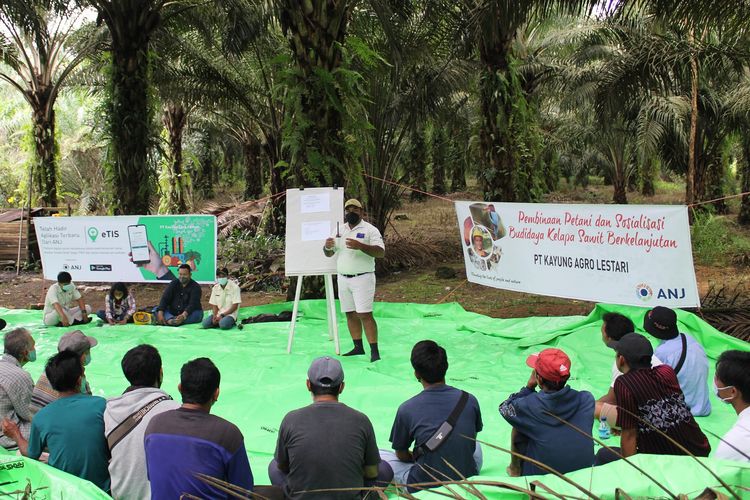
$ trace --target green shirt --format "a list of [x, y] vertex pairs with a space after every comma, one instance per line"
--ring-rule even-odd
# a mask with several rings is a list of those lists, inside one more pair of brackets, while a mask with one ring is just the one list
[[107, 401], [102, 397], [79, 394], [58, 399], [41, 409], [33, 418], [29, 437], [28, 457], [37, 459], [46, 447], [50, 453], [48, 465], [92, 482], [105, 491], [110, 491], [110, 479], [108, 471], [109, 452], [104, 434], [103, 414]]

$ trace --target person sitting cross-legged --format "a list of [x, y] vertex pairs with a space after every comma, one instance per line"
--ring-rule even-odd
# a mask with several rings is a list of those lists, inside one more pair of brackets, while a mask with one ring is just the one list
[[56, 283], [50, 286], [45, 297], [45, 303], [43, 313], [43, 321], [46, 326], [68, 326], [89, 323], [91, 320], [89, 314], [92, 310], [91, 306], [86, 304], [76, 286], [72, 281], [72, 276], [68, 271], [63, 271], [58, 274]]
[[145, 431], [151, 419], [164, 412], [178, 408], [181, 405], [160, 388], [163, 380], [162, 361], [158, 350], [151, 345], [143, 344], [129, 350], [122, 359], [121, 364], [122, 370], [129, 384], [122, 395], [108, 400], [104, 414], [105, 433], [112, 457], [109, 466], [112, 483], [112, 494], [114, 498], [125, 500], [148, 500], [150, 496], [150, 484], [147, 477], [144, 438]]
[[714, 389], [718, 398], [725, 403], [730, 404], [738, 415], [736, 423], [722, 438], [716, 449], [714, 456], [723, 459], [750, 462], [750, 353], [737, 350], [730, 350], [722, 353], [716, 363], [716, 373], [714, 381]]
[[202, 321], [202, 328], [213, 328], [218, 327], [223, 330], [231, 329], [236, 324], [239, 307], [241, 303], [241, 294], [239, 285], [228, 278], [229, 274], [228, 269], [225, 267], [216, 269], [217, 283], [212, 289], [209, 303], [212, 308], [212, 313]]
[[234, 424], [210, 413], [212, 407], [219, 398], [220, 372], [209, 358], [197, 358], [183, 365], [180, 374], [178, 389], [182, 397], [182, 407], [164, 412], [152, 418], [146, 429], [144, 440], [147, 472], [151, 487], [151, 497], [155, 500], [174, 500], [180, 498], [199, 498], [213, 499], [233, 498], [199, 478], [196, 474], [202, 474], [251, 491], [254, 484], [242, 433]]
[[[415, 344], [411, 353], [411, 364], [414, 370], [414, 375], [424, 390], [399, 406], [389, 437], [395, 452], [381, 450], [381, 457], [390, 464], [394, 472], [394, 482], [400, 485], [409, 485], [406, 489], [411, 493], [429, 486], [414, 486], [420, 483], [430, 483], [439, 480], [457, 480], [478, 474], [482, 465], [482, 450], [475, 437], [483, 428], [480, 408], [477, 399], [471, 394], [446, 384], [445, 377], [448, 367], [448, 361], [445, 349], [432, 340], [424, 340]], [[448, 420], [453, 420], [452, 431], [446, 435], [441, 431]], [[409, 449], [414, 443], [413, 452]]]
[[85, 370], [77, 353], [66, 350], [51, 357], [46, 364], [45, 373], [52, 386], [59, 394], [59, 399], [42, 408], [33, 418], [28, 440], [24, 439], [16, 425], [6, 421], [2, 424], [4, 432], [16, 441], [22, 454], [37, 460], [45, 449], [49, 450], [48, 465], [90, 481], [106, 492], [110, 491], [110, 478], [108, 470], [109, 453], [104, 434], [103, 414], [106, 402], [102, 397], [80, 394]]
[[[570, 376], [571, 361], [563, 351], [555, 348], [549, 348], [527, 357], [526, 364], [533, 369], [525, 387], [510, 396], [499, 407], [500, 415], [514, 427], [511, 436], [513, 450], [542, 463], [561, 473], [566, 473], [591, 466], [594, 460], [593, 443], [591, 433], [594, 416], [594, 399], [590, 392], [573, 390], [567, 383]], [[514, 456], [507, 471], [511, 476], [543, 474], [548, 472], [531, 462]]]
[[163, 293], [159, 304], [156, 309], [157, 324], [175, 326], [202, 322], [203, 312], [201, 302], [201, 289], [199, 284], [192, 279], [192, 268], [186, 264], [181, 264], [178, 273], [179, 277], [171, 282]]
[[307, 388], [312, 394], [313, 404], [293, 411], [285, 416], [280, 427], [274, 459], [270, 464], [268, 471], [272, 484], [283, 488], [286, 498], [354, 499], [362, 497], [361, 491], [330, 491], [314, 493], [302, 493], [303, 491], [376, 486], [386, 486], [393, 477], [393, 471], [386, 461], [381, 461], [372, 424], [366, 415], [339, 402], [339, 395], [344, 391], [344, 373], [340, 361], [329, 357], [322, 357], [314, 360], [308, 370]]
[[[621, 428], [621, 449], [617, 451], [626, 458], [637, 453], [665, 455], [687, 455], [675, 442], [696, 456], [707, 457], [711, 449], [708, 441], [692, 415], [672, 366], [665, 364], [651, 368], [651, 360], [654, 350], [648, 339], [642, 335], [633, 333], [624, 336], [618, 341], [613, 341], [608, 344], [616, 353], [616, 364], [623, 375], [616, 380], [614, 389], [618, 408], [617, 426]], [[617, 460], [618, 456], [603, 447], [597, 452], [596, 463], [602, 464]]]

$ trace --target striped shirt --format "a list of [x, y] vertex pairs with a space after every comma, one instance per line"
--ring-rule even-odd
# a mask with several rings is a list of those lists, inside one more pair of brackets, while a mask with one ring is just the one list
[[667, 365], [630, 371], [615, 380], [614, 390], [618, 408], [617, 425], [623, 429], [637, 429], [636, 445], [638, 453], [669, 455], [681, 455], [686, 454], [673, 443], [654, 429], [655, 428], [679, 443], [696, 456], [708, 456], [710, 449], [708, 441], [695, 420], [688, 407], [673, 368]]
[[[32, 417], [29, 407], [32, 395], [33, 385], [33, 380], [28, 372], [23, 369], [16, 358], [8, 354], [3, 354], [0, 358], [0, 419], [7, 418], [18, 425], [24, 438], [29, 436], [30, 424]], [[0, 429], [0, 446], [7, 448], [16, 448], [16, 443], [4, 435]]]
[[130, 292], [128, 296], [118, 300], [110, 295], [108, 294], [105, 299], [105, 316], [107, 320], [120, 321], [124, 319], [132, 317], [136, 310], [136, 305], [134, 297]]

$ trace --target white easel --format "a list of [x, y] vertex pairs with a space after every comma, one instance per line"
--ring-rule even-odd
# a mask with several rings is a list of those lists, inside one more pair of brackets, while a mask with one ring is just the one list
[[302, 282], [305, 277], [320, 276], [324, 278], [329, 339], [333, 340], [336, 354], [340, 354], [339, 338], [334, 295], [333, 276], [336, 272], [336, 257], [328, 257], [323, 253], [324, 240], [333, 235], [343, 218], [343, 189], [336, 187], [288, 189], [286, 193], [286, 233], [285, 266], [286, 275], [298, 277], [286, 352], [291, 353], [302, 290]]
[[[332, 274], [328, 273], [321, 276], [324, 277], [328, 326], [329, 340], [334, 340], [335, 353], [340, 356], [340, 346], [336, 311], [333, 284]], [[288, 341], [287, 352], [291, 354], [291, 350], [294, 337], [295, 326], [299, 307], [299, 303], [301, 296], [302, 282], [305, 277], [304, 275], [298, 276], [290, 328], [288, 336]]]

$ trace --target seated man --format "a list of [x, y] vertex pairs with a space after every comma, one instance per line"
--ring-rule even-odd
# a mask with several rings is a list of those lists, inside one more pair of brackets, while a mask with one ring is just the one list
[[[28, 372], [22, 368], [25, 364], [36, 360], [35, 342], [29, 331], [23, 328], [17, 328], [6, 333], [4, 337], [4, 353], [0, 360], [0, 418], [16, 425], [24, 438], [28, 438], [31, 426], [32, 414], [29, 408], [33, 389], [33, 380]], [[0, 446], [12, 449], [16, 448], [16, 442], [3, 432], [0, 436]]]
[[[605, 345], [612, 341], [618, 340], [626, 334], [635, 332], [635, 327], [632, 321], [624, 315], [618, 313], [608, 312], [603, 315], [603, 320], [601, 330], [601, 338]], [[602, 415], [606, 417], [610, 425], [614, 426], [617, 419], [617, 414], [616, 403], [614, 393], [614, 382], [622, 374], [613, 361], [612, 369], [611, 384], [608, 393], [596, 401], [595, 418], [599, 419]], [[652, 367], [662, 364], [656, 356], [652, 356]]]
[[393, 477], [393, 472], [385, 461], [381, 462], [372, 425], [367, 416], [339, 402], [338, 398], [344, 389], [344, 371], [339, 361], [328, 357], [314, 359], [308, 371], [307, 388], [312, 394], [313, 404], [289, 413], [284, 417], [280, 427], [274, 460], [270, 463], [268, 472], [273, 485], [283, 487], [286, 498], [320, 498], [357, 499], [362, 497], [361, 492], [357, 491], [304, 494], [299, 492], [322, 489], [367, 487], [375, 484], [386, 487]]
[[202, 324], [203, 328], [213, 328], [218, 327], [224, 330], [232, 328], [236, 323], [238, 314], [238, 310], [241, 303], [240, 287], [233, 281], [229, 280], [228, 275], [228, 269], [225, 267], [217, 269], [216, 273], [218, 283], [213, 287], [209, 301], [209, 303], [212, 307], [212, 313], [208, 317], [204, 319]]
[[[651, 368], [651, 358], [654, 352], [650, 342], [643, 335], [632, 333], [624, 336], [618, 341], [610, 342], [609, 346], [616, 351], [616, 364], [623, 375], [616, 380], [614, 389], [618, 409], [617, 426], [621, 428], [621, 453], [625, 458], [638, 453], [669, 455], [684, 455], [683, 451], [661, 433], [680, 444], [694, 455], [704, 457], [710, 453], [709, 442], [696, 422], [687, 405], [679, 383], [671, 366], [665, 364]], [[603, 447], [597, 454], [596, 464], [603, 464], [619, 458]]]
[[77, 354], [67, 350], [59, 353], [48, 360], [45, 371], [52, 386], [60, 394], [60, 398], [42, 409], [34, 416], [28, 441], [21, 434], [13, 423], [8, 426], [8, 432], [18, 444], [22, 454], [37, 460], [45, 449], [49, 450], [49, 465], [92, 482], [106, 492], [110, 490], [110, 480], [107, 467], [109, 455], [104, 434], [103, 414], [106, 401], [100, 397], [81, 394], [81, 387], [84, 374], [84, 369]]
[[678, 331], [676, 313], [671, 309], [659, 305], [645, 314], [644, 318], [644, 330], [661, 341], [654, 354], [663, 363], [673, 368], [681, 387], [686, 403], [694, 416], [705, 416], [710, 414], [711, 408], [708, 391], [708, 359], [702, 346], [692, 337]]
[[[423, 391], [405, 402], [399, 407], [391, 430], [390, 439], [395, 453], [381, 450], [381, 457], [390, 464], [394, 472], [394, 481], [400, 485], [434, 482], [433, 476], [442, 479], [458, 479], [477, 475], [481, 469], [482, 461], [481, 447], [474, 440], [483, 427], [479, 404], [474, 396], [445, 384], [445, 377], [448, 367], [446, 350], [433, 341], [426, 340], [416, 343], [411, 352], [411, 363], [416, 377], [423, 387]], [[449, 419], [453, 420], [453, 430], [447, 435], [435, 436]], [[417, 491], [425, 487], [408, 487], [409, 492]], [[413, 451], [408, 450], [414, 442]]]
[[48, 326], [68, 326], [88, 323], [92, 319], [87, 315], [92, 311], [91, 306], [85, 304], [80, 293], [72, 281], [72, 277], [69, 272], [63, 271], [58, 274], [56, 283], [49, 287], [46, 295], [43, 316], [44, 324]]
[[[143, 344], [129, 350], [122, 359], [121, 366], [124, 374], [130, 385], [121, 396], [108, 399], [104, 413], [104, 429], [111, 455], [109, 470], [111, 481], [112, 497], [120, 499], [139, 499], [148, 500], [150, 496], [150, 485], [147, 477], [144, 438], [145, 431], [152, 418], [161, 413], [178, 408], [180, 404], [173, 400], [167, 393], [160, 389], [163, 377], [161, 357], [157, 349], [150, 345]], [[130, 418], [134, 413], [141, 416], [137, 420]]]
[[726, 403], [731, 404], [738, 416], [736, 423], [723, 437], [713, 457], [723, 459], [750, 462], [750, 353], [737, 350], [729, 350], [721, 354], [716, 364], [716, 371], [714, 383], [717, 397]]
[[[91, 361], [90, 349], [97, 345], [97, 340], [93, 337], [87, 336], [79, 330], [75, 330], [64, 334], [60, 339], [58, 343], [58, 352], [68, 350], [73, 352], [79, 356], [83, 366], [87, 366]], [[42, 372], [34, 387], [30, 405], [31, 414], [34, 415], [42, 408], [59, 398], [59, 394], [51, 385], [45, 373]], [[91, 395], [92, 391], [84, 375], [81, 388], [83, 393]]]
[[198, 358], [183, 365], [181, 372], [181, 381], [178, 388], [182, 396], [182, 406], [175, 410], [167, 411], [153, 417], [146, 429], [144, 442], [148, 477], [151, 483], [151, 497], [155, 500], [173, 500], [191, 495], [198, 498], [229, 498], [225, 494], [194, 475], [200, 473], [248, 490], [253, 490], [253, 477], [250, 467], [242, 433], [235, 425], [219, 417], [210, 414], [211, 407], [219, 398], [220, 372], [209, 358]]
[[[566, 385], [570, 375], [571, 360], [562, 350], [549, 348], [527, 357], [526, 364], [533, 369], [525, 387], [510, 396], [499, 407], [500, 415], [513, 426], [512, 439], [512, 449], [530, 458], [541, 462], [562, 473], [566, 473], [591, 466], [594, 460], [593, 443], [591, 433], [594, 416], [594, 399], [590, 392], [575, 390]], [[507, 470], [510, 476], [545, 474], [548, 472], [530, 462], [513, 457]], [[586, 433], [585, 435], [559, 419], [564, 420]], [[537, 385], [541, 391], [536, 391]]]
[[163, 325], [178, 326], [184, 324], [199, 323], [203, 317], [203, 312], [201, 304], [201, 286], [191, 278], [192, 273], [190, 265], [185, 264], [179, 265], [178, 278], [170, 283], [162, 295], [160, 303], [157, 307], [157, 323]]

